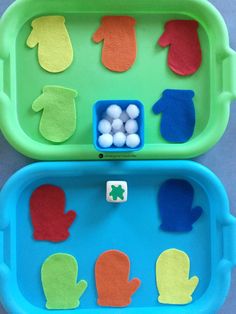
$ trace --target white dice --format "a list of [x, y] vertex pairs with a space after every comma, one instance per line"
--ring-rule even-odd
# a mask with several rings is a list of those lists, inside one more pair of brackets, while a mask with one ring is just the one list
[[127, 201], [128, 193], [128, 189], [127, 182], [125, 181], [107, 181], [106, 186], [106, 198], [107, 202], [116, 203], [122, 203]]

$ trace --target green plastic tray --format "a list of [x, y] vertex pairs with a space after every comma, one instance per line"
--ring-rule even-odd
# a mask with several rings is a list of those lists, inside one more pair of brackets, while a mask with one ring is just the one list
[[[169, 159], [190, 158], [204, 153], [218, 141], [224, 132], [229, 118], [230, 103], [236, 96], [236, 53], [230, 49], [227, 31], [224, 21], [216, 9], [205, 0], [94, 0], [87, 1], [79, 0], [17, 0], [2, 17], [0, 24], [0, 128], [7, 139], [19, 152], [36, 159], [59, 160], [106, 159]], [[96, 101], [106, 99], [136, 99], [142, 102], [145, 108], [145, 145], [141, 151], [129, 153], [100, 153], [93, 147], [92, 128], [92, 108]], [[79, 92], [77, 107], [78, 125], [75, 134], [66, 142], [60, 145], [47, 142], [40, 134], [38, 130], [40, 114], [35, 114], [31, 108], [33, 100], [39, 96], [44, 85], [60, 85], [75, 89]], [[74, 60], [72, 66], [61, 74], [49, 74], [40, 67], [37, 60], [37, 49], [29, 49], [26, 45], [26, 40], [31, 30], [31, 22], [34, 18], [43, 15], [64, 15], [74, 49]], [[135, 64], [130, 70], [122, 74], [112, 73], [101, 65], [101, 45], [97, 45], [92, 42], [92, 36], [100, 24], [100, 18], [105, 15], [131, 15], [137, 19], [137, 34], [138, 52]], [[199, 33], [203, 54], [203, 64], [197, 73], [189, 77], [181, 77], [173, 73], [167, 66], [167, 49], [161, 49], [156, 43], [163, 31], [165, 22], [171, 19], [195, 19], [200, 23]], [[195, 132], [191, 140], [183, 144], [171, 144], [164, 141], [159, 133], [160, 117], [153, 115], [151, 107], [166, 88], [185, 89], [193, 89], [196, 95], [194, 100], [197, 120]]]

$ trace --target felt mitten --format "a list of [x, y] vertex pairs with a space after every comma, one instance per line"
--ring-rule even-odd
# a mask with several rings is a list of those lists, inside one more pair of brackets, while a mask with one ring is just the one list
[[32, 23], [32, 27], [33, 29], [27, 41], [27, 45], [31, 48], [34, 48], [38, 44], [38, 59], [40, 64], [42, 68], [49, 72], [56, 73], [61, 72], [68, 68], [71, 64], [73, 59], [73, 50], [69, 35], [65, 25], [65, 18], [62, 16], [43, 16], [35, 19]]
[[104, 41], [102, 52], [102, 62], [105, 67], [112, 71], [119, 72], [123, 72], [128, 70], [133, 64], [135, 62], [137, 49], [136, 44], [136, 39], [135, 26], [136, 22], [134, 18], [127, 16], [106, 16], [102, 18], [102, 22], [100, 28], [94, 33], [93, 38], [94, 42], [98, 43]]
[[161, 119], [161, 124], [160, 131], [162, 136], [166, 141], [174, 143], [184, 143], [188, 141], [192, 136], [194, 132], [195, 126], [195, 110], [193, 100], [194, 92], [190, 90], [165, 90], [161, 99], [156, 102], [153, 107], [153, 112], [156, 114], [162, 114]]
[[87, 287], [87, 281], [82, 280], [77, 283], [78, 271], [78, 265], [74, 257], [67, 254], [60, 254], [55, 254], [48, 257], [42, 266], [41, 271], [41, 279], [45, 296], [47, 301], [46, 305], [47, 309], [73, 309], [79, 307], [80, 303], [80, 299], [82, 295], [85, 291]]
[[196, 72], [199, 68], [202, 62], [202, 53], [199, 39], [198, 34], [198, 22], [191, 20], [172, 20], [167, 22], [165, 26], [165, 31], [160, 38], [158, 42], [160, 46], [165, 47], [170, 46], [169, 50], [168, 59], [168, 64], [171, 69], [176, 73], [180, 75], [185, 76], [190, 75]]
[[69, 234], [68, 230], [72, 224], [77, 214], [73, 211], [69, 211], [65, 214], [65, 208], [66, 202], [65, 195], [64, 191], [60, 188], [52, 185], [42, 185], [35, 190], [32, 194], [30, 201], [30, 210], [32, 222], [34, 229], [34, 237], [36, 240], [56, 242], [64, 241], [68, 238]]
[[57, 143], [61, 143], [67, 140], [72, 136], [75, 131], [76, 127], [76, 110], [75, 99], [77, 96], [77, 91], [58, 86], [45, 86], [43, 89], [43, 94], [36, 99], [33, 103], [32, 108], [35, 112], [43, 111], [42, 116], [40, 122], [39, 130], [42, 136], [46, 139], [52, 142]]
[[131, 297], [136, 291], [139, 287], [141, 283], [139, 279], [136, 278], [129, 281], [130, 267], [130, 262], [128, 256], [121, 252], [116, 250], [112, 250], [104, 253], [99, 257], [96, 263], [95, 270], [96, 284], [98, 296], [98, 304], [102, 306], [119, 307], [125, 307], [131, 303]]
[[170, 249], [165, 251], [161, 254], [157, 260], [156, 265], [156, 280], [157, 286], [159, 293], [158, 302], [165, 304], [174, 304], [178, 305], [183, 304], [189, 304], [192, 300], [192, 295], [196, 288], [199, 282], [197, 275], [189, 279], [190, 265], [190, 261], [188, 256], [184, 252], [174, 249]]
[[194, 194], [194, 190], [191, 184], [187, 180], [170, 179], [163, 183], [159, 190], [158, 197], [158, 205], [162, 222], [161, 226], [160, 226], [162, 230], [170, 232], [187, 232], [192, 230], [192, 225], [198, 220], [202, 213], [202, 208], [198, 206], [193, 208]]

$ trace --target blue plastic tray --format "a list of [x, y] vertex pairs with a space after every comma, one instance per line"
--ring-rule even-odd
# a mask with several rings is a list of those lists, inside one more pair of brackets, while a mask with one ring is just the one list
[[[215, 313], [225, 300], [230, 283], [231, 268], [236, 264], [236, 219], [230, 215], [228, 199], [221, 183], [209, 170], [193, 162], [185, 161], [163, 161], [133, 162], [79, 162], [37, 163], [21, 170], [10, 179], [1, 192], [0, 197], [0, 292], [1, 301], [9, 314], [44, 314], [49, 312], [45, 307], [45, 300], [40, 280], [40, 269], [43, 262], [49, 255], [59, 252], [69, 253], [77, 258], [80, 270], [80, 277], [88, 281], [89, 286], [81, 300], [81, 307], [76, 310], [66, 311], [52, 311], [56, 314], [61, 313], [101, 314], [105, 313], [150, 314], [192, 314]], [[44, 183], [54, 184], [63, 188], [67, 196], [67, 209], [77, 210], [78, 216], [70, 230], [72, 234], [67, 241], [57, 244], [35, 241], [32, 236], [33, 231], [29, 213], [29, 198], [34, 189]], [[125, 309], [103, 308], [96, 305], [97, 298], [94, 277], [94, 267], [97, 256], [109, 249], [118, 249], [129, 255], [132, 265], [130, 278], [137, 277], [143, 282], [140, 288], [134, 295], [132, 304]], [[193, 296], [193, 303], [183, 306], [172, 306], [159, 304], [157, 300], [158, 293], [155, 282], [155, 261], [161, 252], [170, 248], [176, 248], [184, 251], [189, 255], [191, 262], [191, 275], [198, 275], [200, 282]], [[195, 223], [193, 231], [185, 234], [166, 233], [159, 229], [160, 222], [157, 207], [157, 193], [161, 183], [170, 178], [182, 178], [191, 182], [195, 190], [195, 198], [197, 205], [202, 206], [204, 210], [202, 217]], [[129, 189], [128, 202], [118, 206], [105, 201], [105, 184], [107, 180], [127, 180]]]

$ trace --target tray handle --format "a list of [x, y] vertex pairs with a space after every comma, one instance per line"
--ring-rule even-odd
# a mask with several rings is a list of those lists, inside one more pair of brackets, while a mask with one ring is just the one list
[[228, 53], [227, 52], [227, 56], [223, 61], [223, 91], [228, 94], [228, 95], [231, 101], [236, 99], [236, 52], [230, 49]]
[[0, 57], [0, 92], [3, 91], [3, 85], [4, 87], [3, 83], [4, 84], [3, 74], [4, 66], [4, 62]]
[[4, 257], [4, 234], [3, 230], [0, 230], [0, 272], [1, 270], [1, 269], [6, 268], [7, 265], [6, 265]]
[[229, 224], [223, 226], [223, 255], [226, 260], [231, 263], [232, 266], [236, 266], [236, 218], [232, 217], [231, 222], [230, 220]]

